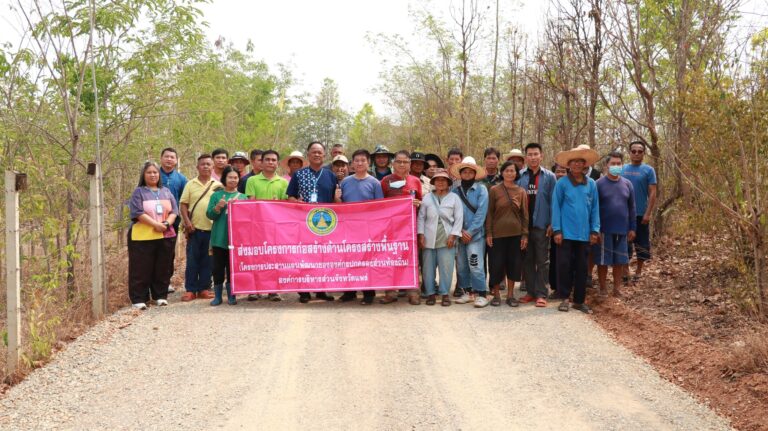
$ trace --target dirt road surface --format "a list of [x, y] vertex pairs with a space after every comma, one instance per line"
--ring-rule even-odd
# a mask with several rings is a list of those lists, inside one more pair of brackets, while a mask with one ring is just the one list
[[292, 294], [283, 303], [241, 301], [237, 306], [210, 307], [205, 300], [179, 304], [176, 296], [170, 307], [153, 307], [146, 312], [122, 311], [97, 326], [63, 350], [50, 365], [36, 371], [0, 399], [0, 430], [94, 429], [127, 430], [373, 429], [552, 430], [729, 430], [728, 423], [675, 386], [660, 378], [648, 365], [611, 340], [584, 313], [559, 313], [553, 305], [543, 310], [530, 306], [475, 309], [471, 305], [411, 306], [404, 302], [366, 307], [353, 303], [299, 303]]

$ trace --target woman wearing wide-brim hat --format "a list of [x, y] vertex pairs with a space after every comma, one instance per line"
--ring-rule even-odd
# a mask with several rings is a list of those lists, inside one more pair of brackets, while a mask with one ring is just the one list
[[454, 266], [457, 247], [455, 245], [462, 234], [463, 220], [463, 207], [459, 197], [450, 191], [452, 181], [445, 170], [437, 170], [430, 181], [435, 190], [425, 196], [418, 214], [418, 235], [419, 247], [422, 252], [422, 276], [427, 296], [427, 305], [434, 305], [436, 301], [436, 272], [439, 272], [439, 286], [438, 291], [441, 296], [441, 305], [450, 307], [451, 303], [448, 295], [450, 288]]
[[[280, 165], [286, 174], [284, 177], [289, 180], [293, 173], [309, 165], [308, 161], [303, 155], [302, 151], [292, 151], [289, 156], [281, 161]], [[296, 162], [300, 162], [300, 165]]]
[[[559, 152], [555, 158], [556, 163], [569, 169], [568, 175], [557, 181], [552, 197], [552, 228], [554, 241], [557, 246], [557, 296], [563, 301], [558, 307], [559, 311], [568, 311], [571, 307], [587, 313], [592, 312], [585, 302], [586, 297], [587, 255], [590, 245], [598, 242], [600, 228], [598, 195], [595, 181], [585, 175], [587, 166], [596, 162], [599, 158], [599, 154], [590, 148], [578, 147], [573, 149]], [[573, 304], [570, 303], [570, 297], [573, 286]]]
[[478, 181], [486, 177], [486, 170], [477, 164], [474, 158], [467, 156], [461, 162], [450, 167], [450, 174], [459, 180], [452, 191], [462, 200], [464, 213], [463, 218], [462, 237], [457, 252], [457, 278], [460, 297], [455, 302], [462, 304], [472, 301], [471, 296], [472, 291], [478, 295], [474, 301], [474, 306], [480, 308], [487, 306], [490, 302], [486, 299], [488, 287], [484, 268], [485, 252], [485, 231], [484, 226], [488, 208], [488, 189]]

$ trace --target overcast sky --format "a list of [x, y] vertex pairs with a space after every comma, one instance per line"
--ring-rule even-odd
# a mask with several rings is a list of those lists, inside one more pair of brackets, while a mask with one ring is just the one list
[[[449, 18], [450, 0], [421, 1], [417, 0], [356, 1], [350, 0], [326, 0], [322, 1], [286, 0], [278, 2], [256, 2], [245, 0], [218, 0], [203, 8], [205, 19], [209, 24], [208, 33], [213, 41], [221, 36], [241, 50], [250, 38], [255, 44], [255, 56], [272, 65], [283, 63], [290, 66], [300, 83], [295, 90], [301, 92], [317, 93], [325, 76], [334, 79], [338, 85], [342, 107], [353, 113], [360, 109], [365, 102], [371, 102], [377, 111], [384, 112], [383, 101], [374, 89], [378, 82], [382, 58], [366, 39], [366, 34], [399, 34], [414, 41], [415, 24], [408, 9], [428, 10]], [[528, 32], [535, 33], [544, 16], [543, 1], [501, 0], [501, 8], [507, 16], [519, 22]]]

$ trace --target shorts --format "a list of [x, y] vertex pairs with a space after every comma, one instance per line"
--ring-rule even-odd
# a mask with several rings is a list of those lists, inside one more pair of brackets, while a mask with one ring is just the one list
[[596, 265], [605, 266], [624, 265], [629, 263], [629, 259], [627, 235], [600, 233], [601, 243], [592, 246], [592, 256]]

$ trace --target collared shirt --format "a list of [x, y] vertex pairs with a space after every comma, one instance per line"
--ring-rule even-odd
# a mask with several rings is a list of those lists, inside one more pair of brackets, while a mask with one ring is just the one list
[[476, 181], [465, 194], [459, 181], [458, 185], [451, 190], [459, 196], [464, 195], [469, 203], [477, 209], [475, 213], [462, 201], [464, 210], [463, 215], [463, 229], [467, 230], [474, 240], [477, 235], [484, 235], [484, 226], [488, 208], [488, 189], [483, 185]]
[[162, 184], [163, 186], [168, 188], [178, 203], [180, 199], [182, 192], [188, 181], [186, 177], [175, 169], [170, 172], [165, 172], [165, 170], [161, 168], [160, 173]]
[[431, 249], [436, 248], [438, 224], [441, 223], [446, 234], [460, 237], [463, 224], [463, 205], [460, 199], [456, 194], [448, 193], [440, 199], [431, 193], [424, 197], [418, 213], [417, 233], [425, 236], [426, 247]]
[[212, 227], [212, 221], [206, 216], [206, 212], [211, 196], [216, 189], [222, 187], [220, 183], [212, 178], [207, 183], [202, 183], [197, 177], [188, 182], [183, 191], [181, 196], [180, 203], [188, 205], [188, 212], [194, 210], [191, 215], [191, 221], [195, 228], [201, 230], [210, 231]]
[[385, 171], [381, 172], [379, 172], [377, 168], [374, 167], [372, 171], [370, 172], [376, 179], [380, 181], [387, 176], [392, 174], [392, 171], [388, 166]]
[[227, 210], [226, 206], [216, 213], [215, 207], [223, 197], [227, 202], [234, 199], [241, 200], [246, 199], [246, 196], [239, 192], [228, 192], [223, 189], [219, 189], [211, 195], [206, 211], [206, 215], [212, 222], [212, 226], [209, 246], [226, 249], [229, 244], [228, 229]]
[[588, 242], [590, 233], [600, 233], [600, 210], [596, 184], [594, 180], [585, 176], [578, 182], [570, 174], [558, 180], [554, 190], [552, 201], [552, 228], [555, 233], [561, 233], [564, 239], [576, 241]]
[[264, 176], [262, 172], [248, 178], [247, 181], [244, 194], [251, 198], [263, 200], [285, 200], [289, 197], [286, 192], [289, 184], [287, 180], [275, 174], [269, 179]]
[[332, 171], [322, 168], [318, 172], [308, 166], [299, 170], [292, 176], [287, 189], [287, 196], [300, 199], [304, 202], [311, 202], [312, 195], [316, 193], [318, 203], [334, 203], [335, 190], [338, 183], [336, 176]]
[[256, 173], [252, 170], [246, 174], [242, 176], [239, 183], [238, 184], [238, 191], [241, 193], [245, 194], [245, 191], [248, 179], [256, 175]]
[[[538, 174], [538, 183], [534, 207], [530, 215], [530, 227], [541, 229], [546, 229], [551, 223], [551, 210], [552, 196], [557, 180], [555, 175], [550, 170], [540, 167]], [[516, 181], [518, 185], [527, 191], [532, 177], [530, 168], [526, 167], [520, 173], [518, 180]]]

